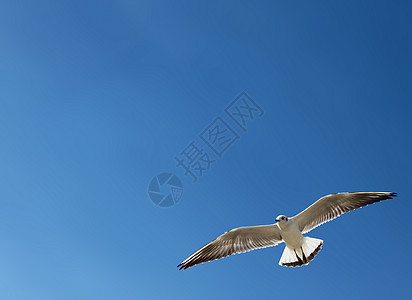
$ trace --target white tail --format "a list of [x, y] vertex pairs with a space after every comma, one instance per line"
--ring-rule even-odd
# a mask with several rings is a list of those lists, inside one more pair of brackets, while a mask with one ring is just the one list
[[323, 244], [323, 240], [307, 237], [303, 237], [303, 242], [301, 247], [296, 249], [291, 249], [286, 246], [279, 262], [279, 265], [290, 267], [294, 267], [298, 266], [307, 265], [318, 253], [320, 251]]

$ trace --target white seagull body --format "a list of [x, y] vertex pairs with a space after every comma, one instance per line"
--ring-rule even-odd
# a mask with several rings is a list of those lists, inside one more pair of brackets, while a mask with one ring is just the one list
[[328, 195], [321, 198], [299, 214], [291, 218], [281, 215], [276, 218], [277, 223], [269, 225], [236, 228], [225, 233], [200, 249], [178, 265], [178, 269], [185, 269], [198, 264], [218, 259], [238, 253], [242, 253], [261, 248], [275, 246], [284, 241], [286, 246], [278, 265], [293, 267], [307, 265], [317, 255], [323, 244], [323, 240], [302, 236], [304, 234], [321, 225], [334, 219], [344, 213], [364, 206], [395, 197], [397, 193], [387, 192], [356, 192], [354, 193], [340, 193]]

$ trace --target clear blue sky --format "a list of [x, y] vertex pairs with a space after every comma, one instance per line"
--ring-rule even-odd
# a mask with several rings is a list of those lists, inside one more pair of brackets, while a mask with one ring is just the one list
[[[0, 299], [212, 299], [313, 298], [404, 298], [410, 294], [411, 242], [411, 124], [411, 1], [297, 1], [290, 3], [279, 1], [172, 2], [168, 1], [6, 1], [0, 4], [0, 259]], [[324, 248], [309, 266], [290, 270], [277, 265], [284, 246], [256, 251], [205, 264], [179, 272], [175, 266], [193, 252], [225, 231], [238, 226], [269, 224], [280, 214], [292, 216], [323, 195], [336, 192], [369, 190], [396, 191], [399, 197], [348, 214], [307, 234], [324, 240]], [[240, 136], [221, 157], [211, 156], [215, 161], [195, 184], [174, 159], [193, 141], [206, 148], [199, 135], [217, 116], [225, 121]], [[174, 207], [160, 209], [150, 201], [146, 190], [152, 177], [161, 172], [172, 172], [180, 178], [184, 187], [183, 197]], [[245, 90], [264, 111], [264, 115], [248, 123], [247, 132], [242, 131], [225, 113], [225, 108]]]

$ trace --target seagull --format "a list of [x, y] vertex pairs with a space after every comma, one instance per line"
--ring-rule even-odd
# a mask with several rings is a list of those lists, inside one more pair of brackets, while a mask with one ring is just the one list
[[295, 267], [309, 264], [320, 251], [324, 240], [304, 236], [302, 235], [315, 228], [338, 217], [344, 213], [378, 202], [396, 197], [398, 193], [388, 192], [346, 192], [332, 194], [322, 197], [306, 209], [294, 217], [289, 218], [283, 215], [279, 215], [275, 220], [278, 223], [267, 225], [235, 228], [223, 234], [191, 255], [176, 267], [182, 270], [206, 262], [226, 257], [235, 254], [248, 252], [252, 250], [275, 246], [283, 242], [286, 244], [284, 251], [279, 261], [279, 265], [287, 267]]

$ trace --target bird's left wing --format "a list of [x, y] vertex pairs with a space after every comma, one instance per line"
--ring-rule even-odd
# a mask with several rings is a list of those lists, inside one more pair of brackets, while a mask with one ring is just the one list
[[361, 207], [394, 197], [398, 194], [390, 192], [354, 192], [352, 193], [338, 193], [325, 196], [321, 198], [299, 214], [293, 217], [293, 219], [297, 224], [301, 232], [304, 233], [308, 232], [324, 223], [332, 220], [344, 213]]
[[242, 227], [230, 230], [217, 238], [197, 251], [177, 266], [180, 270], [185, 269], [198, 264], [218, 259], [238, 253], [242, 253], [261, 248], [275, 246], [282, 241], [282, 238], [277, 224], [269, 225], [247, 227]]

